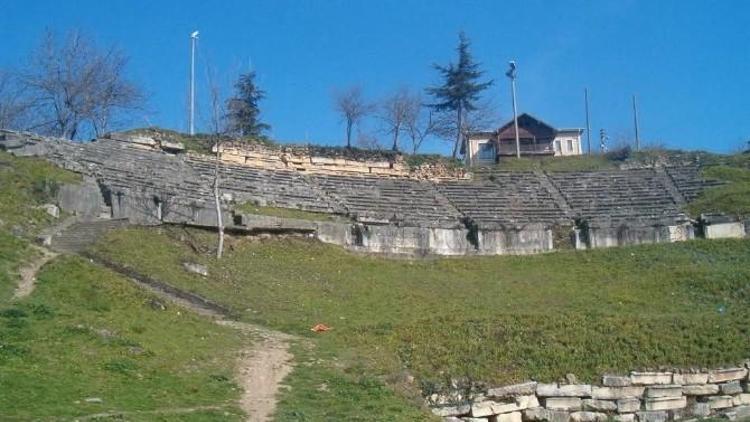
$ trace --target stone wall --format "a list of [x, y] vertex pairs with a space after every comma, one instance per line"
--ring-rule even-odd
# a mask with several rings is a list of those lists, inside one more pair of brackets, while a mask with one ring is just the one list
[[632, 372], [628, 375], [603, 375], [599, 384], [568, 384], [528, 382], [487, 389], [466, 397], [459, 392], [441, 396], [435, 393], [426, 400], [435, 415], [442, 417], [445, 422], [473, 421], [504, 422], [538, 421], [561, 422], [602, 422], [610, 420], [621, 422], [661, 422], [669, 420], [694, 419], [720, 415], [731, 419], [750, 418], [750, 390], [748, 386], [748, 363], [741, 366], [720, 369], [677, 372]]

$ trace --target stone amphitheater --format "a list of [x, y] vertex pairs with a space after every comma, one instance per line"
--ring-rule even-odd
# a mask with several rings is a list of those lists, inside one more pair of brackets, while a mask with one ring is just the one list
[[[682, 241], [713, 232], [684, 214], [683, 206], [716, 182], [702, 180], [698, 164], [618, 170], [559, 172], [504, 171], [499, 168], [483, 168], [470, 172], [433, 165], [410, 168], [399, 155], [352, 157], [339, 150], [228, 144], [221, 147], [219, 163], [222, 209], [228, 230], [246, 233], [265, 231], [298, 232], [357, 251], [392, 254], [427, 255], [463, 255], [528, 254], [568, 248], [582, 249], [648, 243]], [[115, 133], [89, 142], [76, 142], [11, 131], [0, 131], [0, 148], [17, 156], [38, 156], [83, 176], [82, 184], [60, 186], [57, 205], [84, 221], [121, 220], [143, 225], [170, 224], [216, 227], [216, 210], [212, 186], [217, 158], [186, 151], [179, 143], [142, 136]], [[237, 205], [246, 203], [329, 214], [318, 221], [274, 217], [238, 212]], [[744, 227], [731, 226], [728, 234], [745, 236]], [[719, 224], [712, 228], [717, 237], [727, 230]]]

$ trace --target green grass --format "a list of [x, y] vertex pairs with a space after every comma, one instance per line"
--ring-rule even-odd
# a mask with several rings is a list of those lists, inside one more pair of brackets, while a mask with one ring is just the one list
[[725, 185], [711, 188], [704, 190], [701, 195], [688, 205], [688, 212], [695, 217], [702, 213], [722, 213], [741, 218], [750, 217], [750, 154], [736, 154], [731, 156], [724, 156], [720, 158], [714, 158], [714, 164], [706, 167], [703, 172], [703, 176], [707, 178], [725, 181]]
[[[319, 322], [335, 327], [331, 332], [314, 337], [320, 353], [338, 357], [341, 368], [362, 368], [363, 373], [386, 381], [404, 372], [415, 375], [425, 392], [441, 387], [451, 378], [500, 384], [530, 379], [553, 381], [572, 371], [581, 379], [591, 380], [601, 373], [653, 368], [664, 365], [704, 367], [732, 363], [750, 356], [750, 319], [745, 311], [750, 299], [750, 241], [703, 241], [576, 252], [570, 251], [527, 257], [471, 257], [429, 260], [394, 260], [350, 254], [336, 247], [305, 240], [260, 241], [233, 239], [226, 257], [218, 263], [207, 255], [197, 255], [168, 230], [134, 229], [113, 233], [97, 247], [99, 252], [133, 266], [149, 274], [228, 305], [244, 319], [301, 335], [311, 335], [309, 328]], [[208, 264], [211, 275], [206, 279], [179, 270], [185, 260]], [[203, 241], [213, 243], [213, 234], [202, 234]], [[415, 395], [416, 386], [406, 389]]]
[[[0, 398], [0, 419], [29, 419], [66, 418], [102, 412], [126, 412], [129, 420], [158, 420], [161, 416], [147, 412], [197, 406], [219, 406], [220, 410], [187, 415], [194, 420], [240, 420], [243, 413], [234, 405], [240, 391], [233, 382], [234, 353], [244, 340], [237, 333], [168, 303], [162, 311], [156, 298], [139, 290], [120, 276], [73, 257], [64, 257], [53, 261], [38, 275], [38, 286], [30, 298], [0, 307]], [[183, 414], [179, 417], [166, 415], [161, 420], [183, 420]], [[103, 403], [86, 403], [85, 398], [100, 398]]]
[[313, 212], [299, 209], [264, 206], [260, 206], [250, 203], [236, 205], [235, 211], [242, 213], [276, 217], [314, 221], [341, 221], [346, 219], [346, 217], [332, 214]]
[[34, 233], [51, 222], [52, 218], [43, 211], [34, 207], [49, 202], [55, 202], [55, 195], [60, 185], [64, 183], [77, 183], [81, 178], [74, 173], [63, 170], [42, 160], [34, 158], [18, 158], [0, 150], [0, 229], [12, 230], [14, 226], [17, 231]]

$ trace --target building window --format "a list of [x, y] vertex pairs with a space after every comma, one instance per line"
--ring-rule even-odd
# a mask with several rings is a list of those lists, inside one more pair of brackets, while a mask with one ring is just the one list
[[491, 142], [485, 142], [478, 145], [478, 158], [481, 160], [495, 160], [496, 156], [495, 145]]
[[555, 140], [554, 143], [554, 149], [556, 153], [560, 153], [561, 151], [561, 141], [559, 140]]
[[572, 139], [568, 139], [567, 142], [568, 151], [571, 152], [573, 152], [573, 141]]

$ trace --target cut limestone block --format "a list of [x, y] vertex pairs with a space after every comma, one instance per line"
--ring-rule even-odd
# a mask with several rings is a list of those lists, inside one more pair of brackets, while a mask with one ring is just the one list
[[657, 386], [652, 386], [646, 388], [645, 396], [650, 398], [669, 397], [678, 397], [682, 396], [682, 386], [678, 385], [661, 385]]
[[705, 384], [703, 385], [686, 385], [682, 387], [683, 394], [689, 396], [694, 396], [713, 395], [718, 394], [719, 390], [719, 386], [716, 384]]
[[745, 393], [737, 395], [733, 398], [733, 402], [734, 406], [739, 406], [750, 405], [750, 394], [746, 393]]
[[641, 403], [638, 398], [626, 398], [617, 400], [617, 411], [620, 413], [628, 413], [635, 412], [640, 410]]
[[434, 407], [431, 409], [433, 413], [438, 416], [443, 417], [460, 416], [469, 414], [471, 407], [467, 404], [465, 405], [454, 406]]
[[656, 411], [678, 409], [685, 408], [687, 405], [687, 401], [686, 397], [682, 396], [680, 397], [670, 397], [648, 398], [644, 400], [644, 406], [646, 410], [651, 411]]
[[733, 406], [733, 396], [712, 396], [708, 398], [707, 402], [712, 410], [719, 409], [727, 408]]
[[597, 411], [606, 412], [613, 411], [617, 410], [617, 405], [615, 401], [607, 400], [589, 399], [585, 399], [582, 401], [583, 411]]
[[528, 421], [543, 422], [541, 421], [552, 422], [570, 422], [570, 413], [565, 411], [547, 409], [539, 407], [541, 408], [528, 409], [523, 412], [524, 420]]
[[737, 394], [742, 393], [742, 387], [739, 381], [735, 380], [730, 382], [724, 383], [719, 385], [721, 393], [724, 395], [733, 395]]
[[508, 413], [497, 415], [494, 420], [496, 422], [520, 422], [522, 421], [522, 417], [521, 412], [510, 412], [512, 413]]
[[708, 381], [708, 373], [689, 373], [679, 374], [675, 373], [673, 376], [673, 384], [684, 385], [691, 385], [706, 384]]
[[637, 385], [649, 385], [672, 384], [672, 379], [673, 373], [669, 372], [631, 372], [630, 376], [632, 384]]
[[637, 413], [638, 419], [639, 422], [665, 422], [668, 417], [668, 413], [664, 411], [642, 411]]
[[645, 391], [645, 387], [639, 386], [631, 386], [627, 387], [592, 387], [592, 398], [596, 399], [613, 400], [626, 398], [641, 397]]
[[556, 410], [580, 410], [582, 406], [582, 400], [578, 397], [549, 397], [544, 400], [546, 408]]
[[547, 384], [538, 384], [536, 391], [537, 396], [542, 397], [591, 397], [592, 385], [583, 385], [577, 384], [569, 385]]
[[711, 408], [709, 403], [696, 402], [692, 405], [691, 412], [692, 416], [699, 417], [704, 417], [709, 416], [711, 412]]
[[745, 368], [729, 368], [727, 369], [721, 369], [713, 370], [709, 371], [708, 382], [714, 383], [718, 383], [736, 380], [742, 380], [746, 378], [748, 374], [748, 370]]
[[630, 386], [632, 383], [630, 377], [626, 376], [603, 375], [602, 380], [602, 385], [609, 387], [619, 387]]
[[571, 414], [572, 421], [577, 422], [603, 422], [607, 420], [607, 414], [599, 412], [579, 411], [581, 412], [575, 412]]
[[633, 413], [629, 413], [627, 414], [621, 414], [615, 415], [611, 418], [616, 422], [635, 422], [637, 416]]
[[492, 397], [496, 397], [501, 398], [514, 396], [527, 395], [532, 395], [536, 393], [537, 382], [528, 382], [524, 383], [489, 389], [487, 392], [487, 396]]

